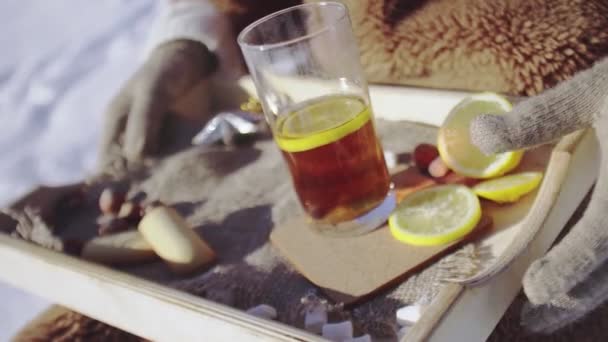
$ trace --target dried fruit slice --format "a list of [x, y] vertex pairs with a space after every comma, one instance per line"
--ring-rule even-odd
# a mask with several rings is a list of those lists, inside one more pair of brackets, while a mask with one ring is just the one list
[[428, 246], [446, 244], [457, 240], [470, 233], [481, 219], [481, 209], [479, 200], [472, 190], [463, 185], [443, 185], [419, 191], [405, 198], [389, 218], [389, 225], [392, 235], [400, 241], [413, 245]]
[[482, 182], [473, 187], [473, 191], [479, 196], [499, 203], [509, 203], [517, 201], [524, 195], [529, 193], [538, 187], [542, 179], [543, 174], [539, 172], [522, 172]]
[[281, 149], [288, 152], [298, 152], [310, 150], [336, 141], [347, 135], [356, 131], [368, 122], [372, 116], [370, 107], [360, 98], [347, 96], [330, 96], [316, 101], [304, 104], [299, 108], [278, 120], [275, 135], [275, 140]]
[[415, 164], [422, 172], [426, 172], [430, 165], [439, 155], [437, 148], [434, 145], [422, 143], [415, 147], [413, 154], [413, 157]]

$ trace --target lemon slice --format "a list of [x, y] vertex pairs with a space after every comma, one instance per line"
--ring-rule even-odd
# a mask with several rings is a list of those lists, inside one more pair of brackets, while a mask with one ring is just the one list
[[455, 106], [448, 115], [441, 127], [438, 134], [438, 148], [440, 156], [449, 168], [462, 175], [482, 179], [500, 176], [514, 169], [521, 161], [523, 151], [514, 151], [491, 155], [486, 155], [470, 142], [469, 126], [471, 121], [480, 114], [501, 114], [513, 109], [508, 100], [498, 94], [490, 93], [483, 93], [468, 97]]
[[392, 235], [400, 241], [413, 245], [426, 246], [441, 245], [455, 241], [465, 236], [473, 230], [481, 218], [481, 209], [478, 197], [467, 187], [460, 185], [443, 185], [419, 191], [405, 198], [398, 206], [389, 218], [389, 225]]
[[479, 196], [499, 203], [509, 203], [517, 201], [524, 195], [529, 193], [538, 187], [542, 179], [543, 174], [539, 172], [523, 172], [486, 181], [479, 183], [473, 187], [473, 191]]
[[369, 106], [360, 98], [348, 96], [331, 96], [317, 99], [302, 104], [292, 112], [279, 119], [275, 135], [275, 140], [281, 149], [288, 152], [298, 152], [310, 150], [336, 141], [364, 126], [371, 118], [371, 111]]

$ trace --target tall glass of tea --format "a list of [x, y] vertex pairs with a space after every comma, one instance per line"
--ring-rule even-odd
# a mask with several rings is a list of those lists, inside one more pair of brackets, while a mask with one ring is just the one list
[[289, 168], [296, 193], [312, 227], [320, 233], [337, 236], [351, 236], [371, 231], [383, 223], [395, 206], [395, 200], [381, 145], [376, 135], [366, 81], [361, 68], [357, 43], [353, 34], [347, 8], [338, 2], [321, 2], [292, 7], [267, 16], [251, 24], [239, 34], [238, 40], [274, 138]]

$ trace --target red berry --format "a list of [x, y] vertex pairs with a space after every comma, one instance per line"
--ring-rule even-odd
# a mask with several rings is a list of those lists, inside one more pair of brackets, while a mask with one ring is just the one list
[[413, 158], [416, 166], [418, 167], [420, 171], [425, 172], [427, 171], [431, 163], [437, 158], [439, 154], [437, 149], [434, 145], [428, 144], [419, 144], [415, 149], [413, 154]]

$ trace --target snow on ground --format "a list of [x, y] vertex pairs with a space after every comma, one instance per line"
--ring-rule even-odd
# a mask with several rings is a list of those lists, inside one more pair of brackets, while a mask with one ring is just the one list
[[[0, 130], [0, 206], [5, 205], [38, 184], [62, 184], [80, 180], [94, 168], [104, 108], [107, 103], [140, 62], [147, 32], [157, 9], [157, 0], [98, 0], [94, 1], [64, 0], [43, 1], [31, 0], [2, 0], [0, 6]], [[26, 321], [49, 304], [45, 301], [0, 283], [0, 341], [7, 341]]]

